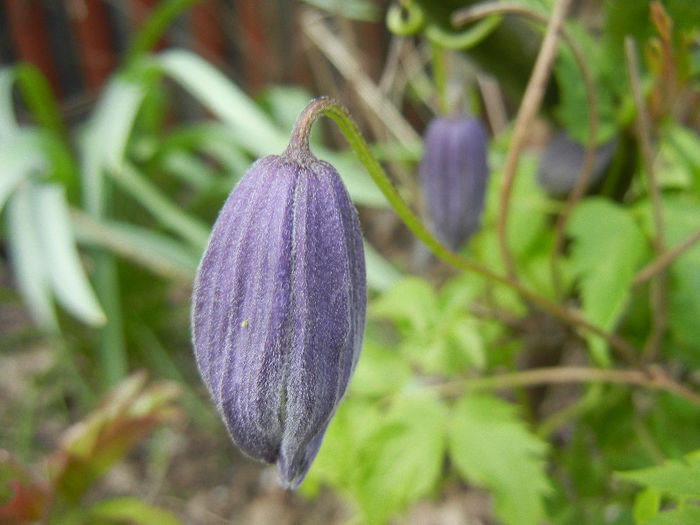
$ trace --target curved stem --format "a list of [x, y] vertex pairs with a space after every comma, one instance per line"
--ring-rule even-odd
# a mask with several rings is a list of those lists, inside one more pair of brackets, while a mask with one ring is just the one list
[[425, 27], [425, 35], [429, 41], [433, 42], [446, 49], [455, 50], [463, 50], [471, 48], [477, 45], [492, 33], [500, 23], [501, 17], [497, 15], [493, 15], [483, 19], [464, 31], [456, 34], [445, 31], [437, 24], [430, 24]]
[[496, 273], [487, 267], [459, 256], [440, 243], [425, 227], [400, 196], [371, 152], [345, 107], [328, 97], [320, 97], [311, 101], [301, 113], [293, 131], [288, 152], [301, 151], [308, 151], [308, 138], [311, 125], [322, 115], [329, 117], [336, 123], [351, 147], [395, 212], [412, 233], [428, 247], [436, 257], [459, 269], [475, 272], [487, 278], [511, 288], [532, 303], [568, 324], [602, 337], [629, 363], [636, 363], [637, 350], [619, 336], [607, 332], [601, 328], [587, 321], [578, 310], [562, 306], [531, 290], [509, 276]]

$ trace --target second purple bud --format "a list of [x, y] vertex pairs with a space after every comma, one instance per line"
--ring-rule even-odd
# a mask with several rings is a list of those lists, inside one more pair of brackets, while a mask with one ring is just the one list
[[430, 122], [424, 133], [424, 151], [419, 170], [421, 191], [429, 229], [441, 242], [454, 251], [458, 250], [471, 235], [477, 230], [483, 206], [488, 175], [487, 156], [487, 136], [483, 126], [478, 120], [472, 117], [462, 116], [458, 117], [437, 117]]

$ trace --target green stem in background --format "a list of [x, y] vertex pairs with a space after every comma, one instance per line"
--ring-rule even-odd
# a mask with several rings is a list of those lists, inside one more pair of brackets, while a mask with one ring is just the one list
[[392, 184], [381, 166], [374, 157], [348, 112], [342, 105], [327, 97], [320, 97], [311, 101], [302, 111], [293, 130], [288, 152], [309, 152], [309, 135], [312, 124], [321, 116], [326, 116], [332, 119], [338, 126], [353, 150], [398, 216], [417, 238], [421, 240], [438, 258], [459, 269], [474, 272], [509, 287], [534, 304], [572, 326], [578, 327], [603, 338], [627, 361], [633, 364], [637, 362], [637, 350], [616, 334], [611, 334], [586, 320], [579, 311], [555, 303], [533, 291], [506, 275], [501, 275], [484, 266], [457, 255], [441, 244], [425, 227], [404, 201]]
[[105, 312], [107, 321], [105, 325], [99, 329], [99, 336], [98, 355], [102, 380], [107, 387], [114, 386], [127, 375], [127, 362], [126, 347], [124, 339], [119, 285], [116, 261], [114, 256], [106, 251], [101, 250], [95, 252], [95, 271], [94, 275], [95, 287], [100, 302]]
[[124, 64], [132, 62], [138, 56], [151, 49], [177, 16], [182, 12], [194, 4], [202, 0], [168, 0], [159, 3], [149, 15], [145, 23], [139, 30], [125, 54]]
[[425, 30], [425, 36], [432, 42], [437, 44], [443, 48], [453, 50], [464, 50], [469, 49], [477, 45], [492, 33], [501, 22], [501, 15], [491, 15], [475, 23], [467, 29], [460, 32], [452, 32], [444, 31], [439, 25], [433, 24], [427, 26]]
[[437, 101], [438, 109], [441, 114], [447, 114], [449, 110], [447, 87], [447, 77], [445, 61], [446, 61], [445, 53], [441, 45], [429, 40], [430, 48], [431, 60], [433, 79], [437, 96]]

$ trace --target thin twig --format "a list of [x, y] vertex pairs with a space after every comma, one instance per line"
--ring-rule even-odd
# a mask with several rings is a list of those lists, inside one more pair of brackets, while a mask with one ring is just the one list
[[[568, 197], [565, 205], [558, 217], [555, 226], [554, 240], [550, 257], [555, 291], [561, 288], [559, 273], [556, 264], [556, 260], [562, 249], [565, 227], [572, 210], [587, 188], [592, 171], [595, 158], [595, 151], [598, 126], [598, 112], [593, 81], [584, 57], [578, 46], [567, 30], [562, 26], [559, 33], [570, 48], [581, 74], [585, 89], [588, 109], [587, 136], [585, 150], [584, 161], [574, 187]], [[548, 19], [543, 15], [525, 6], [515, 3], [487, 2], [456, 12], [452, 18], [453, 24], [458, 25], [480, 18], [496, 14], [516, 14], [528, 17], [544, 24], [548, 24]]]
[[638, 386], [654, 390], [663, 390], [679, 396], [700, 407], [700, 395], [670, 378], [663, 370], [657, 367], [651, 367], [646, 371], [605, 369], [586, 367], [564, 367], [548, 367], [447, 382], [434, 385], [430, 387], [446, 395], [459, 395], [465, 391], [500, 390], [548, 384], [589, 383], [612, 383]]
[[[663, 254], [665, 244], [661, 197], [656, 181], [650, 135], [651, 128], [640, 84], [635, 42], [629, 35], [625, 40], [625, 50], [627, 71], [636, 108], [635, 126], [638, 140], [641, 148], [651, 205], [654, 227], [654, 236], [652, 240], [653, 249], [657, 257]], [[652, 326], [651, 331], [645, 343], [642, 355], [643, 360], [648, 363], [652, 361], [657, 351], [667, 323], [666, 298], [666, 272], [662, 269], [655, 276], [650, 289], [650, 299], [652, 310]]]
[[541, 46], [515, 121], [512, 139], [505, 160], [499, 198], [498, 232], [499, 248], [508, 276], [512, 278], [516, 277], [515, 268], [507, 244], [507, 222], [511, 192], [520, 154], [530, 130], [532, 122], [540, 106], [555, 57], [559, 33], [570, 4], [572, 0], [558, 0], [554, 5]]
[[632, 282], [633, 285], [639, 285], [650, 279], [662, 271], [678, 257], [684, 252], [700, 241], [700, 227], [684, 240], [679, 243], [672, 248], [665, 252], [639, 271], [635, 276]]

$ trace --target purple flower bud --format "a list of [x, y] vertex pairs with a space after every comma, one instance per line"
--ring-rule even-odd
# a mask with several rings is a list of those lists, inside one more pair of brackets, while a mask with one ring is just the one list
[[303, 151], [289, 149], [282, 156], [268, 156], [255, 162], [229, 195], [217, 219], [195, 279], [191, 317], [194, 348], [199, 371], [235, 444], [250, 457], [276, 464], [282, 483], [293, 489], [303, 480], [320, 446], [324, 432], [344, 392], [360, 353], [365, 318], [366, 286], [363, 245], [357, 213], [335, 168]]
[[487, 139], [485, 130], [479, 121], [470, 117], [438, 117], [429, 122], [424, 135], [424, 152], [420, 167], [420, 181], [429, 228], [438, 239], [452, 250], [457, 250], [479, 226], [479, 219], [482, 212], [488, 174], [487, 159]]
[[[560, 197], [568, 195], [575, 186], [585, 159], [585, 146], [571, 139], [563, 132], [557, 132], [547, 145], [541, 157], [537, 174], [537, 181], [551, 196]], [[614, 139], [599, 146], [596, 151], [587, 189], [594, 187], [600, 182], [612, 159], [617, 141]]]

